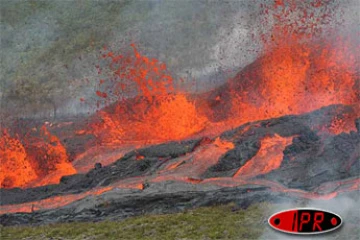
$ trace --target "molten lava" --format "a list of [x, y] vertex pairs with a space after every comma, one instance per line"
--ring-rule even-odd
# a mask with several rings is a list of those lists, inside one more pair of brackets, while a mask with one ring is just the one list
[[280, 136], [276, 135], [272, 137], [267, 136], [261, 140], [261, 146], [256, 156], [249, 160], [245, 165], [240, 168], [234, 176], [240, 178], [247, 179], [258, 175], [265, 174], [275, 169], [279, 168], [282, 162], [283, 158], [283, 152], [287, 145], [291, 144], [293, 137], [284, 138]]
[[[124, 78], [129, 79], [139, 85], [139, 96], [133, 99], [119, 100], [97, 113], [98, 121], [90, 127], [102, 143], [113, 144], [131, 141], [153, 141], [153, 142], [184, 139], [200, 132], [207, 133], [220, 132], [247, 122], [277, 117], [290, 114], [300, 114], [318, 109], [333, 104], [355, 105], [360, 103], [358, 85], [359, 80], [356, 74], [356, 57], [360, 56], [359, 51], [352, 51], [352, 45], [344, 39], [338, 39], [336, 46], [325, 39], [321, 41], [299, 42], [291, 42], [285, 43], [280, 46], [275, 45], [262, 57], [232, 79], [228, 80], [226, 91], [221, 94], [228, 94], [227, 101], [222, 101], [218, 94], [214, 98], [215, 105], [208, 103], [204, 104], [203, 98], [207, 99], [207, 93], [194, 95], [179, 93], [166, 93], [167, 89], [171, 89], [172, 77], [158, 71], [166, 71], [166, 66], [153, 59], [149, 59], [141, 55], [134, 46], [135, 61], [125, 61], [126, 65], [118, 67], [115, 72], [119, 82], [124, 82]], [[355, 113], [352, 117], [337, 120], [328, 132], [337, 133], [356, 129], [352, 121], [359, 115]], [[111, 55], [111, 65], [120, 61], [124, 57]], [[230, 110], [225, 114], [222, 109], [228, 109], [230, 105]], [[336, 130], [337, 126], [342, 126], [345, 128]], [[115, 90], [120, 97], [120, 89]], [[215, 120], [219, 115], [221, 120]], [[129, 67], [130, 62], [135, 66]], [[129, 71], [134, 75], [128, 76]]]
[[179, 140], [192, 135], [204, 129], [206, 122], [206, 118], [197, 114], [196, 106], [188, 100], [186, 96], [181, 94], [170, 94], [156, 97], [151, 104], [145, 100], [147, 102], [136, 102], [132, 107], [131, 113], [127, 111], [128, 106], [120, 105], [116, 106], [113, 112], [109, 113], [104, 110], [98, 112], [99, 120], [91, 126], [92, 131], [99, 139], [103, 143], [112, 144], [135, 141], [156, 141]]
[[[346, 36], [339, 36], [336, 28], [330, 28], [327, 24], [334, 16], [328, 4], [324, 4], [320, 1], [284, 1], [276, 0], [272, 6], [263, 5], [264, 20], [272, 24], [269, 32], [262, 34], [263, 52], [259, 58], [217, 89], [204, 93], [184, 93], [174, 87], [177, 80], [172, 77], [165, 63], [145, 56], [132, 44], [132, 52], [128, 54], [116, 54], [105, 49], [102, 56], [104, 61], [108, 63], [108, 77], [100, 80], [94, 93], [99, 107], [101, 102], [105, 107], [100, 109], [89, 118], [89, 124], [82, 129], [73, 129], [73, 137], [92, 135], [97, 145], [89, 147], [71, 163], [68, 156], [68, 152], [60, 137], [53, 135], [45, 125], [38, 131], [24, 137], [13, 136], [4, 130], [0, 138], [0, 188], [31, 187], [59, 183], [60, 177], [78, 172], [85, 172], [93, 168], [95, 162], [111, 163], [132, 150], [150, 144], [208, 136], [216, 136], [225, 131], [245, 123], [294, 114], [301, 114], [334, 104], [354, 105], [354, 112], [332, 118], [332, 123], [313, 130], [336, 134], [355, 130], [354, 120], [360, 116], [360, 79], [358, 70], [360, 55], [358, 41]], [[283, 159], [283, 151], [292, 141], [293, 137], [283, 137], [276, 135], [264, 137], [261, 141], [261, 146], [257, 154], [240, 167], [233, 177], [201, 180], [201, 175], [210, 167], [216, 164], [222, 156], [235, 147], [234, 143], [217, 138], [213, 140], [205, 138], [194, 152], [180, 157], [173, 161], [168, 162], [158, 159], [163, 165], [157, 176], [148, 177], [150, 182], [158, 182], [168, 180], [184, 181], [194, 184], [211, 183], [223, 186], [235, 186], [251, 183], [270, 186], [273, 191], [292, 192], [309, 198], [322, 196], [303, 191], [290, 189], [274, 182], [260, 180], [252, 181], [252, 177], [268, 173], [280, 167]], [[45, 208], [55, 207], [66, 204], [89, 195], [97, 195], [114, 187], [143, 189], [144, 177], [122, 180], [109, 187], [96, 189], [77, 195], [60, 196], [40, 201], [39, 205]], [[4, 206], [0, 212], [31, 211], [34, 203], [29, 203], [23, 206]], [[359, 189], [359, 179], [355, 179], [347, 189]], [[122, 148], [124, 150], [110, 154], [105, 151]], [[324, 196], [331, 198], [337, 195], [336, 190]], [[136, 159], [140, 162], [147, 159], [141, 155], [136, 155]], [[88, 98], [80, 98], [81, 102], [86, 103]], [[97, 66], [99, 74], [105, 71]], [[358, 154], [353, 161], [358, 160]], [[85, 139], [83, 145], [87, 147]], [[135, 91], [135, 97], [131, 97]]]
[[7, 131], [3, 131], [2, 135], [0, 138], [0, 158], [1, 162], [0, 167], [0, 186], [3, 188], [22, 187], [33, 180], [37, 178], [37, 174], [32, 167], [27, 158], [26, 152], [23, 146], [19, 140], [10, 136]]
[[[288, 1], [277, 1], [272, 5], [264, 5], [264, 21], [273, 22], [270, 32], [262, 35], [264, 53], [261, 57], [226, 83], [223, 87], [204, 94], [185, 94], [176, 90], [173, 85], [175, 81], [167, 69], [166, 65], [153, 58], [144, 57], [132, 43], [133, 53], [125, 55], [121, 54], [117, 55], [110, 51], [103, 54], [103, 58], [109, 61], [109, 70], [111, 74], [109, 78], [100, 80], [99, 89], [96, 93], [100, 100], [105, 98], [109, 107], [102, 109], [98, 114], [99, 121], [93, 129], [95, 135], [99, 136], [102, 143], [118, 143], [129, 141], [163, 141], [184, 139], [200, 132], [204, 134], [217, 133], [244, 123], [292, 114], [300, 114], [334, 104], [359, 105], [360, 101], [359, 78], [357, 69], [360, 52], [357, 41], [345, 36], [338, 36], [335, 29], [326, 25], [331, 17], [335, 17], [331, 7], [318, 1], [306, 3], [290, 0]], [[355, 130], [353, 122], [359, 111], [355, 111], [354, 116], [336, 120], [332, 126], [326, 126], [327, 131], [333, 133]], [[125, 89], [136, 86], [138, 96], [132, 99], [125, 99]], [[345, 128], [340, 130], [339, 125]]]
[[[359, 43], [348, 35], [342, 37], [338, 33], [339, 29], [333, 28], [328, 24], [331, 19], [336, 18], [332, 6], [322, 1], [312, 1], [308, 2], [288, 0], [286, 1], [275, 1], [273, 5], [263, 5], [264, 24], [272, 23], [271, 30], [262, 35], [264, 54], [257, 60], [228, 82], [226, 87], [227, 91], [226, 102], [218, 108], [223, 109], [231, 109], [224, 113], [229, 115], [221, 120], [228, 121], [230, 125], [236, 126], [246, 122], [277, 117], [289, 114], [300, 114], [334, 104], [341, 104], [358, 106], [360, 102], [359, 74], [358, 70], [360, 55]], [[347, 125], [346, 131], [355, 130], [352, 119], [344, 119], [344, 125]], [[218, 94], [214, 94], [214, 100], [219, 99]], [[355, 114], [359, 116], [359, 106]], [[217, 113], [210, 110], [211, 115]], [[331, 132], [339, 132], [338, 129]]]
[[76, 171], [68, 160], [66, 149], [64, 147], [57, 137], [51, 134], [44, 125], [39, 132], [39, 137], [35, 138], [31, 137], [23, 144], [18, 138], [12, 138], [5, 130], [0, 139], [0, 153], [1, 164], [0, 179], [1, 187], [7, 188], [18, 187], [32, 187], [59, 183], [61, 177], [67, 175], [75, 174]]
[[[106, 59], [110, 59], [109, 69], [113, 75], [108, 81], [102, 80], [98, 86], [108, 92], [109, 99], [116, 100], [116, 103], [98, 112], [98, 121], [91, 126], [94, 135], [98, 136], [102, 143], [111, 144], [121, 143], [125, 141], [158, 141], [177, 140], [185, 138], [204, 129], [207, 119], [199, 113], [194, 101], [189, 100], [187, 94], [175, 93], [169, 93], [169, 91], [174, 91], [173, 84], [173, 78], [168, 72], [165, 64], [161, 63], [156, 59], [149, 58], [140, 54], [133, 43], [133, 54], [126, 57], [122, 55], [116, 55], [112, 52], [102, 55]], [[139, 96], [133, 99], [123, 100], [123, 90], [135, 83]], [[106, 92], [96, 91], [96, 93], [100, 98], [104, 98]]]
[[57, 184], [62, 176], [71, 175], [76, 173], [76, 171], [68, 160], [66, 149], [58, 138], [50, 133], [45, 125], [40, 128], [40, 138], [36, 141], [29, 143], [28, 150], [27, 152], [29, 157], [30, 162], [34, 168], [39, 178], [37, 181], [29, 186], [39, 186], [51, 184]]

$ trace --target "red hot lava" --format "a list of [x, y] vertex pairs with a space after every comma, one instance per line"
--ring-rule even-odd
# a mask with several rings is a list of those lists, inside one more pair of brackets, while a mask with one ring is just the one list
[[[18, 187], [32, 187], [59, 183], [60, 178], [65, 175], [75, 174], [76, 171], [68, 160], [68, 158], [66, 150], [59, 139], [48, 131], [46, 126], [44, 125], [39, 131], [37, 138], [31, 137], [22, 142], [17, 137], [11, 137], [9, 133], [5, 130], [0, 137], [0, 150], [1, 162], [0, 181], [1, 187], [7, 188]], [[35, 128], [33, 131], [37, 131]]]
[[[325, 29], [326, 22], [335, 17], [329, 6], [321, 1], [277, 1], [271, 6], [263, 5], [265, 20], [271, 19], [272, 25], [270, 33], [262, 35], [264, 54], [218, 89], [205, 93], [193, 94], [177, 91], [174, 86], [175, 79], [171, 76], [165, 64], [153, 58], [146, 57], [132, 44], [133, 52], [129, 55], [118, 54], [105, 50], [103, 57], [109, 64], [110, 78], [100, 80], [98, 90], [94, 93], [100, 101], [104, 101], [107, 106], [95, 113], [86, 129], [76, 129], [74, 136], [80, 134], [92, 134], [96, 139], [99, 146], [119, 146], [135, 142], [138, 148], [146, 144], [185, 139], [202, 135], [212, 136], [245, 123], [292, 114], [300, 114], [334, 104], [355, 105], [355, 111], [342, 118], [334, 118], [332, 124], [319, 130], [335, 134], [354, 130], [354, 119], [359, 117], [360, 89], [358, 69], [360, 56], [360, 51], [356, 40], [336, 35], [336, 29]], [[29, 187], [58, 183], [61, 176], [73, 174], [77, 172], [69, 161], [67, 151], [60, 139], [51, 134], [45, 126], [38, 131], [38, 138], [20, 139], [4, 131], [0, 138], [0, 183], [2, 188]], [[216, 163], [221, 155], [234, 147], [233, 143], [217, 139], [201, 146], [193, 155], [181, 157], [179, 161], [170, 163], [166, 166], [161, 175], [153, 178], [153, 182], [169, 179], [199, 183], [210, 182], [225, 186], [244, 184], [248, 178], [274, 170], [281, 165], [283, 149], [292, 142], [292, 137], [273, 136], [262, 139], [260, 151], [253, 158], [240, 168], [233, 178], [221, 179], [196, 180], [208, 167]], [[118, 184], [122, 187], [142, 188], [143, 178], [125, 180]], [[125, 99], [124, 91], [134, 85], [137, 87], [137, 97]], [[274, 183], [262, 182], [277, 191], [293, 191]], [[50, 206], [59, 206], [59, 204], [44, 204]], [[142, 157], [138, 156], [137, 160], [142, 162]], [[66, 196], [58, 197], [66, 201]], [[328, 195], [332, 198], [337, 192]], [[79, 198], [68, 196], [71, 200]], [[85, 98], [81, 98], [81, 102], [86, 102]], [[330, 39], [329, 32], [334, 33]], [[301, 192], [307, 196], [311, 193]], [[93, 166], [94, 162], [88, 164]]]

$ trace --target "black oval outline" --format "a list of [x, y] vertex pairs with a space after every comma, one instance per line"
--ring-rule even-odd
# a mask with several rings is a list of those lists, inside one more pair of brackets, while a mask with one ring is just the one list
[[[289, 234], [296, 235], [311, 235], [327, 233], [335, 230], [341, 227], [343, 223], [343, 220], [341, 216], [333, 212], [317, 208], [292, 208], [286, 210], [280, 211], [271, 215], [268, 219], [268, 223], [271, 227], [273, 229], [277, 231]], [[315, 210], [330, 213], [340, 218], [341, 221], [339, 225], [331, 229], [323, 231], [311, 232], [294, 232], [283, 230], [278, 229], [272, 226], [271, 222], [270, 224], [270, 219], [274, 216], [280, 213], [291, 211], [293, 210]]]

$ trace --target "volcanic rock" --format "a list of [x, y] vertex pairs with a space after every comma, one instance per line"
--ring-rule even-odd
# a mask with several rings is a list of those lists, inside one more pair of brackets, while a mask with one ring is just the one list
[[[345, 192], [352, 188], [346, 181], [352, 183], [358, 180], [360, 168], [360, 135], [353, 132], [336, 134], [323, 133], [321, 129], [325, 126], [329, 126], [334, 118], [352, 110], [350, 106], [334, 105], [304, 115], [292, 115], [248, 123], [219, 135], [218, 140], [231, 142], [234, 148], [224, 149], [217, 162], [209, 164], [207, 160], [197, 166], [194, 161], [201, 161], [204, 152], [212, 148], [217, 149], [212, 139], [200, 139], [165, 143], [131, 151], [109, 166], [96, 167], [85, 174], [78, 174], [62, 177], [59, 184], [27, 189], [0, 189], [1, 198], [0, 202], [1, 206], [37, 201], [57, 196], [64, 196], [80, 194], [110, 186], [107, 190], [94, 195], [86, 195], [68, 205], [27, 213], [4, 214], [0, 216], [0, 223], [4, 225], [27, 224], [40, 224], [56, 222], [114, 220], [145, 213], [162, 213], [175, 212], [194, 207], [233, 202], [245, 207], [254, 202], [294, 198], [299, 199], [306, 197], [307, 190], [313, 193], [331, 193], [335, 191]], [[240, 186], [233, 178], [236, 173], [255, 158], [262, 147], [264, 138], [271, 138], [275, 136], [293, 139], [283, 147], [279, 166], [246, 179], [247, 183]], [[134, 180], [139, 186], [133, 189], [127, 185], [115, 185], [127, 180]], [[174, 177], [180, 181], [168, 181], [165, 177]], [[206, 167], [198, 172], [192, 170], [199, 166]], [[277, 191], [270, 190], [274, 184], [278, 187]], [[290, 190], [299, 195], [288, 194]], [[162, 176], [164, 171], [170, 173]]]

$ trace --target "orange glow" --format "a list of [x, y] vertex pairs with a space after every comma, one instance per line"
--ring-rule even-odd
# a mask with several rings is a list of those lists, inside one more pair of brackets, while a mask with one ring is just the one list
[[[324, 40], [321, 44], [316, 42], [306, 43], [284, 43], [280, 46], [274, 47], [264, 56], [261, 59], [257, 68], [251, 69], [243, 76], [235, 81], [248, 81], [248, 85], [243, 84], [241, 88], [243, 92], [232, 92], [232, 108], [231, 113], [234, 118], [229, 120], [230, 125], [235, 126], [246, 122], [277, 117], [289, 114], [300, 114], [315, 110], [333, 104], [343, 104], [357, 106], [360, 104], [358, 83], [359, 85], [359, 80], [356, 76], [355, 58], [360, 56], [359, 51], [351, 51], [351, 45], [346, 49], [346, 40], [339, 39], [338, 46], [343, 46], [335, 48]], [[345, 124], [347, 129], [354, 129], [353, 117]], [[231, 89], [240, 89], [234, 85], [238, 83], [230, 82]], [[356, 111], [356, 116], [359, 117], [359, 111]], [[341, 131], [341, 129], [334, 131], [337, 132]], [[350, 56], [345, 59], [345, 55]], [[256, 80], [251, 78], [256, 76]]]
[[[283, 0], [274, 2], [274, 5], [262, 4], [265, 23], [273, 22], [269, 33], [262, 35], [264, 53], [262, 57], [233, 79], [229, 81], [228, 85], [230, 90], [231, 114], [226, 121], [228, 126], [235, 126], [247, 122], [277, 117], [289, 114], [300, 114], [318, 109], [333, 104], [342, 104], [360, 106], [360, 94], [358, 69], [360, 53], [360, 49], [358, 43], [349, 37], [343, 36], [338, 36], [337, 29], [324, 28], [331, 18], [336, 18], [332, 7], [322, 1], [305, 1]], [[354, 123], [349, 120], [344, 125], [345, 131], [354, 130]], [[335, 126], [329, 132], [338, 133], [342, 131]], [[359, 106], [355, 114], [359, 117]]]
[[63, 196], [57, 196], [49, 198], [42, 200], [16, 205], [12, 205], [2, 206], [0, 208], [0, 214], [16, 212], [29, 212], [54, 208], [61, 206], [63, 206], [80, 199], [86, 196], [93, 195], [99, 195], [112, 189], [112, 187], [103, 187], [103, 188], [92, 190], [84, 193], [78, 194], [71, 194]]
[[[264, 41], [265, 52], [272, 52], [264, 57], [262, 64], [263, 88], [263, 96], [270, 101], [266, 109], [273, 109], [275, 114], [280, 110], [280, 114], [299, 113], [310, 111], [333, 104], [352, 104], [359, 103], [359, 90], [356, 86], [360, 80], [356, 78], [358, 64], [356, 62], [360, 55], [360, 47], [349, 38], [337, 36], [336, 29], [330, 29], [322, 26], [337, 17], [331, 6], [324, 1], [320, 0], [305, 2], [291, 0], [281, 1], [282, 8], [278, 8], [279, 2], [268, 15], [274, 18], [274, 23], [271, 33], [271, 41]], [[286, 2], [287, 7], [283, 7]], [[328, 37], [332, 35], [337, 37]]]
[[136, 141], [177, 140], [182, 139], [198, 132], [204, 129], [206, 124], [206, 118], [198, 114], [194, 103], [190, 102], [185, 95], [179, 94], [169, 94], [171, 95], [158, 96], [153, 101], [151, 105], [143, 102], [138, 103], [132, 106], [134, 114], [126, 111], [125, 106], [119, 104], [116, 108], [114, 113], [108, 113], [104, 111], [100, 111], [98, 115], [101, 119], [100, 123], [93, 124], [94, 133], [102, 142], [115, 144], [127, 141]]
[[179, 166], [183, 164], [184, 162], [179, 161], [172, 164], [170, 164], [164, 169], [167, 170], [174, 170], [175, 169]]
[[61, 196], [57, 196], [37, 201], [20, 204], [8, 205], [0, 206], [0, 214], [8, 213], [23, 212], [31, 212], [39, 210], [43, 210], [55, 208], [59, 207], [64, 206], [73, 202], [81, 199], [87, 196], [94, 196], [99, 195], [105, 192], [110, 191], [117, 187], [125, 189], [136, 189], [143, 190], [144, 187], [142, 183], [135, 182], [133, 183], [119, 183], [112, 186], [102, 187], [91, 190], [83, 193], [77, 194], [70, 194]]
[[4, 130], [0, 139], [0, 186], [4, 188], [21, 187], [25, 186], [29, 182], [37, 178], [37, 175], [27, 159], [26, 151], [21, 143], [18, 139], [10, 137], [6, 130]]
[[354, 124], [356, 118], [358, 117], [357, 114], [353, 113], [349, 114], [344, 114], [341, 118], [339, 117], [335, 117], [331, 123], [328, 129], [329, 132], [336, 135], [341, 133], [344, 132], [348, 133], [351, 131], [356, 131], [356, 128]]
[[[111, 61], [109, 66], [113, 74], [113, 76], [117, 81], [115, 85], [111, 85], [111, 96], [121, 99], [123, 92], [127, 86], [135, 83], [139, 94], [146, 97], [148, 101], [152, 101], [153, 96], [166, 94], [169, 91], [173, 90], [173, 77], [168, 73], [166, 65], [164, 63], [160, 63], [156, 58], [149, 58], [140, 54], [135, 45], [136, 44], [131, 44], [133, 51], [133, 55], [123, 56], [125, 55], [117, 55], [112, 52], [103, 55], [103, 58]], [[97, 95], [104, 98], [104, 92], [96, 91]], [[100, 86], [108, 81], [101, 79]]]
[[[105, 92], [110, 92], [106, 95], [109, 99], [118, 100], [115, 104], [103, 109], [96, 114], [96, 121], [90, 125], [90, 130], [98, 139], [103, 144], [120, 144], [131, 141], [155, 142], [160, 141], [183, 139], [203, 130], [206, 126], [207, 118], [200, 114], [196, 106], [194, 101], [188, 99], [187, 94], [175, 93], [169, 93], [174, 90], [173, 85], [173, 79], [167, 69], [165, 64], [160, 62], [156, 59], [149, 58], [140, 54], [134, 44], [132, 44], [133, 54], [128, 56], [116, 55], [112, 52], [103, 55], [104, 58], [110, 60], [110, 68], [113, 75], [111, 80], [101, 80], [99, 87], [104, 87], [104, 84], [110, 84], [109, 88], [105, 87], [104, 92], [98, 91], [95, 93], [102, 99]], [[131, 85], [135, 83], [137, 87], [139, 96], [133, 99], [124, 100], [122, 95], [126, 85]]]
[[30, 162], [37, 173], [39, 178], [38, 180], [30, 184], [31, 187], [51, 184], [55, 184], [59, 183], [61, 177], [67, 175], [71, 175], [76, 173], [76, 171], [68, 160], [68, 158], [66, 150], [58, 138], [50, 133], [45, 125], [41, 127], [40, 132], [41, 139], [37, 142], [31, 143], [28, 151], [30, 156]]
[[[102, 56], [102, 61], [107, 62], [110, 77], [96, 80], [97, 88], [94, 93], [99, 107], [101, 102], [105, 105], [90, 117], [88, 126], [83, 129], [75, 129], [73, 134], [80, 138], [84, 135], [92, 134], [97, 143], [77, 155], [75, 160], [70, 163], [66, 149], [58, 137], [52, 134], [45, 125], [38, 131], [35, 127], [36, 136], [22, 138], [8, 134], [5, 130], [0, 137], [0, 184], [1, 188], [24, 187], [32, 187], [59, 183], [61, 176], [87, 172], [98, 162], [105, 166], [117, 160], [132, 150], [153, 144], [169, 141], [203, 137], [200, 143], [193, 152], [164, 162], [159, 171], [152, 176], [146, 176], [150, 182], [159, 182], [167, 180], [186, 182], [190, 184], [202, 184], [209, 183], [221, 186], [237, 186], [247, 184], [257, 184], [271, 187], [272, 191], [287, 192], [308, 198], [320, 198], [329, 199], [344, 191], [358, 190], [360, 180], [337, 183], [345, 188], [323, 194], [311, 193], [295, 189], [289, 189], [275, 182], [250, 179], [258, 175], [268, 173], [280, 167], [282, 162], [284, 149], [292, 142], [293, 137], [267, 136], [261, 139], [261, 146], [257, 154], [236, 172], [233, 177], [201, 179], [203, 173], [218, 162], [222, 155], [235, 147], [233, 142], [218, 138], [220, 133], [243, 124], [293, 114], [302, 114], [334, 104], [352, 105], [353, 112], [335, 116], [328, 116], [331, 122], [312, 130], [323, 133], [338, 134], [356, 130], [354, 122], [360, 115], [360, 84], [359, 69], [360, 49], [357, 41], [339, 33], [337, 27], [326, 26], [331, 18], [336, 18], [331, 8], [321, 0], [300, 1], [290, 0], [274, 0], [272, 5], [262, 4], [264, 20], [271, 25], [269, 32], [260, 35], [263, 51], [260, 57], [219, 88], [206, 93], [185, 93], [173, 87], [180, 81], [173, 77], [165, 64], [154, 58], [147, 57], [132, 43], [130, 54], [117, 54], [106, 49]], [[59, 207], [89, 195], [96, 195], [117, 187], [144, 190], [143, 177], [118, 182], [110, 187], [97, 189], [80, 194], [54, 197], [36, 202], [10, 206], [0, 206], [0, 213], [22, 211], [30, 211], [40, 209]], [[239, 135], [256, 127], [261, 127], [259, 123], [251, 123], [243, 128]], [[334, 186], [330, 184], [317, 189], [325, 192]], [[91, 101], [89, 97], [80, 99], [84, 104]], [[137, 155], [136, 160], [141, 161], [145, 157], [141, 155]], [[96, 65], [100, 75], [103, 69]], [[355, 162], [358, 158], [358, 154], [353, 156]]]
[[[142, 56], [133, 44], [134, 56], [115, 55], [112, 51], [105, 55], [105, 59], [110, 59], [110, 68], [114, 74], [116, 83], [111, 85], [112, 99], [119, 100], [114, 104], [98, 112], [99, 122], [92, 125], [93, 133], [98, 136], [101, 143], [110, 144], [120, 144], [130, 141], [156, 142], [185, 139], [199, 133], [203, 136], [207, 134], [217, 134], [232, 127], [236, 127], [247, 122], [256, 121], [291, 114], [301, 114], [334, 104], [360, 105], [360, 90], [356, 87], [359, 82], [357, 75], [356, 60], [360, 55], [359, 47], [352, 41], [345, 37], [330, 39], [319, 36], [312, 38], [312, 32], [306, 33], [288, 30], [295, 27], [288, 25], [286, 19], [290, 17], [289, 9], [282, 7], [278, 11], [287, 11], [284, 16], [273, 11], [275, 21], [272, 30], [272, 41], [264, 40], [264, 55], [249, 67], [227, 82], [226, 97], [215, 95], [210, 102], [204, 103], [205, 94], [192, 95], [176, 92], [172, 85], [174, 80], [169, 73], [165, 65], [157, 60]], [[355, 129], [353, 119], [359, 116], [358, 110], [351, 119], [340, 119], [327, 130], [332, 133], [347, 132]], [[138, 89], [138, 98], [123, 100], [123, 85], [135, 83]], [[296, 10], [295, 2], [291, 1], [288, 8]], [[275, 6], [284, 6], [284, 1], [279, 1]], [[229, 110], [225, 113], [222, 112], [230, 106]], [[218, 118], [222, 121], [211, 121]], [[282, 41], [284, 37], [288, 41]]]
[[266, 137], [261, 140], [261, 146], [257, 154], [251, 159], [242, 167], [239, 170], [233, 177], [249, 178], [253, 177], [257, 175], [265, 174], [275, 169], [279, 168], [282, 162], [283, 156], [283, 152], [286, 146], [292, 142], [292, 137], [284, 138], [280, 136], [276, 135], [272, 137]]
[[136, 155], [136, 160], [143, 160], [144, 158], [144, 156], [140, 155]]
[[222, 148], [228, 150], [230, 150], [234, 148], [234, 144], [231, 142], [219, 139], [221, 138], [219, 137], [217, 137], [214, 142], [214, 143], [217, 147]]
[[27, 143], [23, 145], [18, 139], [12, 138], [5, 130], [0, 140], [0, 157], [1, 161], [0, 172], [0, 179], [1, 187], [7, 188], [18, 187], [32, 187], [59, 183], [61, 177], [67, 175], [75, 174], [76, 171], [68, 160], [68, 158], [66, 150], [57, 137], [51, 134], [50, 134], [45, 125], [40, 129], [40, 138], [36, 139], [28, 139]]
[[200, 176], [210, 167], [217, 163], [220, 157], [228, 151], [232, 149], [235, 146], [230, 142], [226, 142], [228, 141], [217, 139], [219, 140], [212, 141], [208, 138], [203, 138], [199, 145], [194, 152], [189, 153], [176, 159], [176, 162], [171, 162], [165, 166], [163, 170], [160, 170], [156, 176], [150, 180], [153, 182], [159, 182], [169, 180], [171, 180], [192, 183], [198, 183], [202, 181]]

